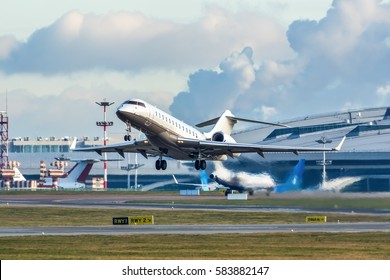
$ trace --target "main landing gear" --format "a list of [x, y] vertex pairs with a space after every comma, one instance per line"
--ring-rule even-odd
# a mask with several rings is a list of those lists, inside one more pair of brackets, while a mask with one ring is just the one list
[[206, 168], [206, 161], [204, 160], [197, 159], [195, 162], [195, 169], [198, 170], [205, 170]]
[[158, 159], [155, 164], [155, 168], [158, 170], [166, 170], [167, 166], [167, 164], [166, 160], [160, 159]]

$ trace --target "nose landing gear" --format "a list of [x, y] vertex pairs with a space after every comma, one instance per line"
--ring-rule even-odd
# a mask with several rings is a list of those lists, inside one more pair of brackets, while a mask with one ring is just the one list
[[126, 128], [127, 133], [124, 137], [124, 141], [131, 141], [132, 138], [130, 134], [131, 130], [131, 124], [128, 122], [126, 122], [127, 130]]

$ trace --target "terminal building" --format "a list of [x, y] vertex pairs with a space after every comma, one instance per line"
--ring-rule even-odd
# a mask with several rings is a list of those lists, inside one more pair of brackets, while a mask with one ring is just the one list
[[[359, 192], [390, 191], [390, 109], [386, 107], [361, 109], [307, 116], [281, 122], [289, 127], [282, 127], [258, 125], [236, 132], [232, 135], [237, 142], [250, 143], [284, 145], [288, 146], [335, 147], [345, 135], [346, 139], [340, 151], [323, 153], [316, 152], [295, 154], [291, 153], [265, 153], [264, 158], [256, 154], [243, 154], [237, 159], [229, 159], [222, 164], [233, 172], [268, 173], [277, 181], [283, 182], [299, 159], [305, 159], [305, 169], [303, 177], [303, 186], [308, 189], [315, 188], [322, 188], [332, 190], [354, 191]], [[50, 161], [61, 155], [74, 159], [101, 158], [97, 153], [70, 152], [70, 148], [73, 138], [66, 137], [39, 137], [32, 139], [25, 137], [12, 138], [9, 142], [9, 159], [21, 162], [20, 170], [25, 174], [37, 174], [40, 160]], [[155, 171], [153, 160], [138, 156], [138, 163], [143, 165], [137, 173], [141, 175], [163, 175], [170, 176], [174, 174], [188, 175], [196, 178], [197, 174], [192, 165], [171, 160], [166, 171]], [[109, 163], [109, 174], [119, 176], [128, 174], [124, 166], [134, 162], [134, 155], [128, 156], [124, 160], [117, 154], [109, 154], [109, 158], [118, 160]], [[103, 139], [98, 137], [82, 137], [78, 142], [78, 146], [103, 145]], [[122, 141], [123, 134], [110, 134], [108, 144]], [[103, 163], [94, 164], [91, 174], [101, 175], [103, 171]], [[207, 173], [213, 172], [213, 164], [208, 164]]]
[[272, 174], [277, 180], [281, 180], [301, 157], [305, 159], [305, 169], [303, 181], [304, 188], [316, 188], [321, 187], [335, 190], [354, 191], [390, 191], [390, 109], [386, 107], [372, 108], [307, 116], [283, 122], [289, 128], [279, 128], [268, 126], [259, 126], [237, 132], [233, 137], [240, 142], [294, 146], [335, 147], [345, 135], [346, 139], [340, 151], [323, 153], [302, 153], [297, 155], [282, 153], [267, 153], [263, 159], [258, 154], [245, 154], [228, 164], [233, 168], [242, 168], [252, 172], [266, 172]]

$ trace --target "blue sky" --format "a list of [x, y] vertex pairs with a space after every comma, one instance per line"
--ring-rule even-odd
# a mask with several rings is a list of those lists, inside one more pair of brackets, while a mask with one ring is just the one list
[[[102, 112], [94, 102], [105, 98], [118, 104], [125, 99], [134, 97], [144, 99], [190, 123], [194, 123], [217, 116], [227, 108], [239, 116], [276, 121], [311, 114], [371, 106], [385, 106], [389, 104], [390, 88], [390, 9], [388, 2], [376, 0], [294, 1], [216, 1], [147, 1], [67, 1], [55, 2], [46, 0], [30, 1], [0, 1], [0, 101], [0, 111], [5, 109], [5, 96], [7, 92], [11, 137], [28, 136], [92, 136], [102, 134], [94, 123], [102, 118]], [[115, 118], [113, 106], [108, 116], [116, 125], [110, 131], [121, 132], [125, 126]]]

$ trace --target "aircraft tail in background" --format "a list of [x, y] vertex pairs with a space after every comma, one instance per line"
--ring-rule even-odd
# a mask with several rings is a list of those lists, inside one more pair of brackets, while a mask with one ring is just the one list
[[304, 170], [305, 165], [305, 161], [304, 159], [300, 159], [289, 177], [285, 183], [275, 186], [274, 191], [274, 192], [279, 193], [293, 191], [298, 191], [302, 190], [302, 178]]

